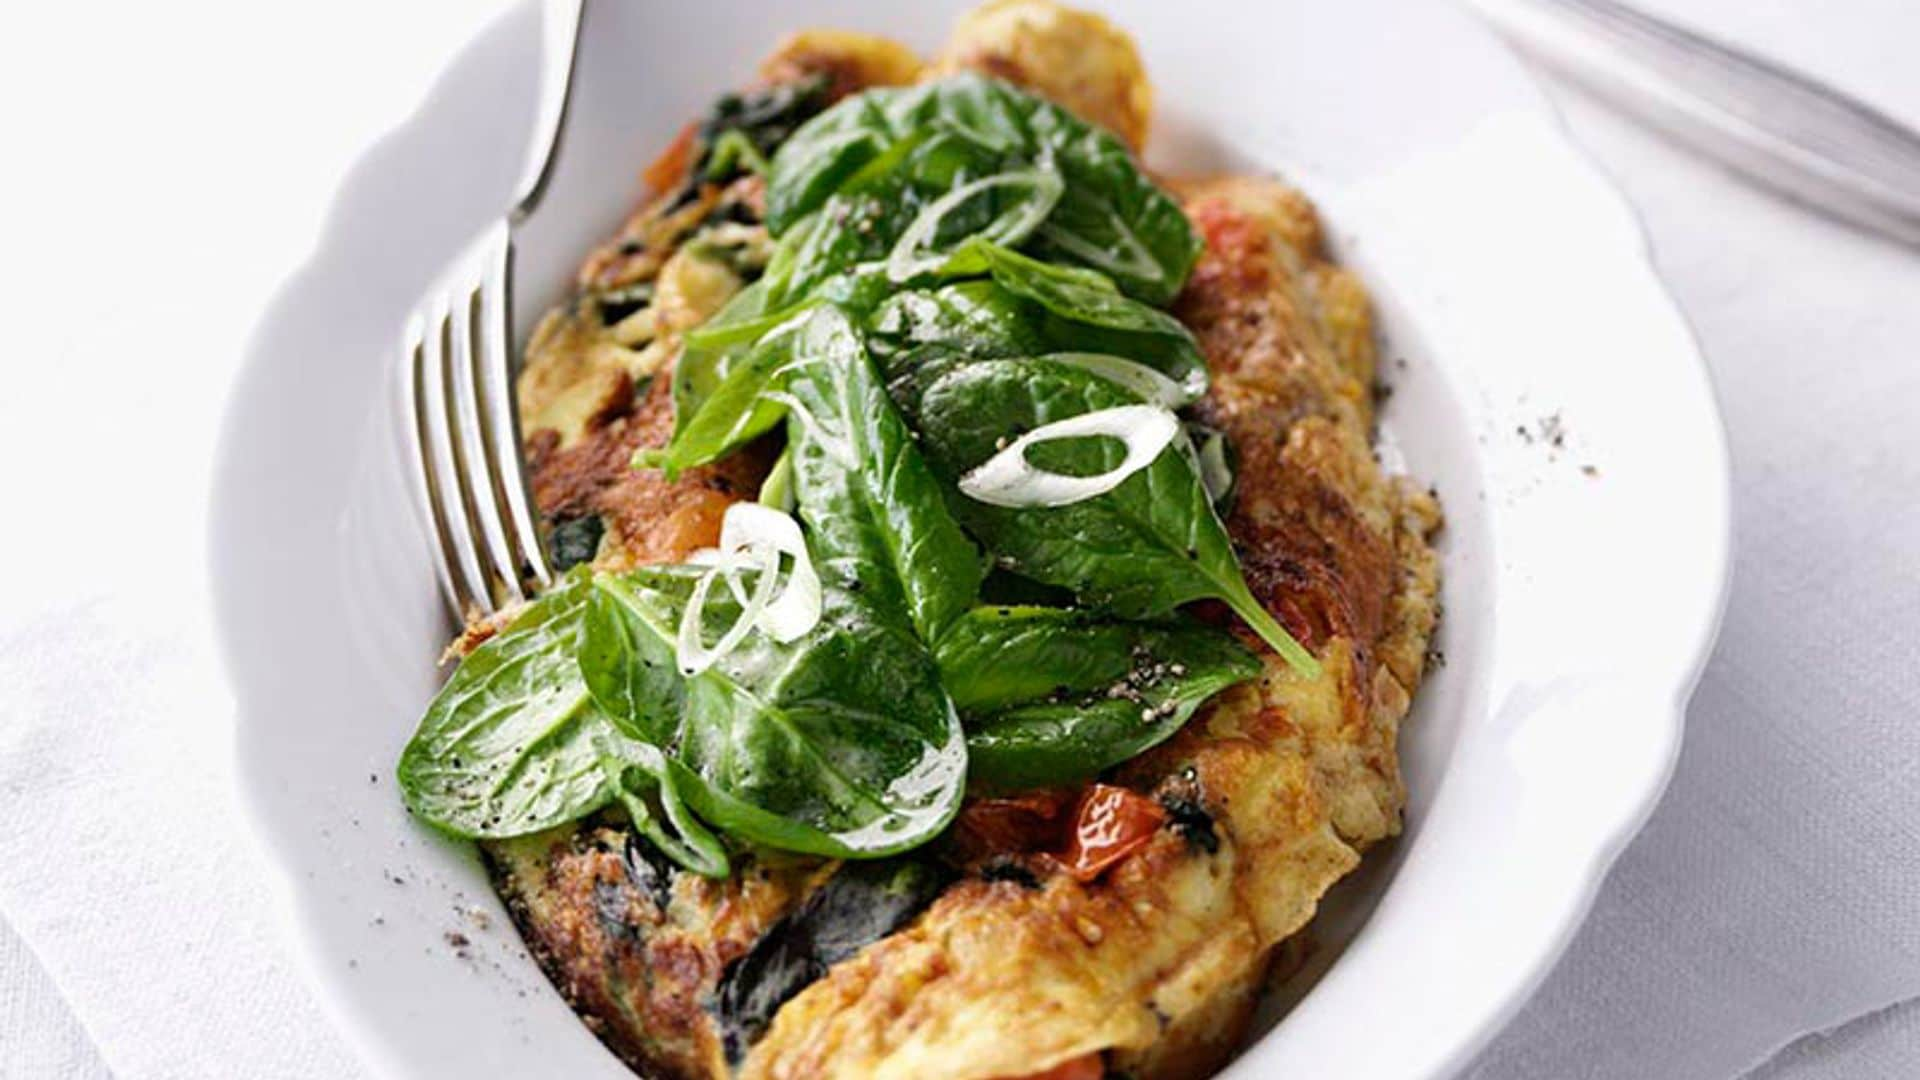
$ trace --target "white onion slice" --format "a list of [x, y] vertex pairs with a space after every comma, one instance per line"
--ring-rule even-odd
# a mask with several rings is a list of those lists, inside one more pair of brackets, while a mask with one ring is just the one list
[[[710, 668], [736, 649], [756, 626], [781, 644], [797, 639], [818, 624], [823, 610], [822, 588], [798, 524], [791, 516], [758, 503], [735, 503], [724, 514], [719, 547], [700, 549], [688, 556], [687, 563], [710, 568], [696, 582], [678, 629], [675, 656], [682, 674], [690, 677]], [[723, 581], [742, 608], [740, 616], [710, 648], [704, 642], [704, 609], [716, 581]], [[740, 575], [750, 569], [760, 575], [750, 596], [744, 588]], [[782, 588], [777, 589], [783, 554], [794, 560]]]
[[[1007, 508], [1054, 507], [1083, 501], [1113, 489], [1136, 472], [1151, 464], [1179, 432], [1179, 422], [1172, 412], [1155, 405], [1130, 405], [1095, 411], [1045, 425], [1023, 435], [959, 479], [959, 491], [976, 501]], [[1105, 473], [1082, 477], [1044, 471], [1031, 464], [1025, 456], [1029, 448], [1039, 443], [1089, 436], [1106, 436], [1121, 440], [1126, 445], [1126, 455], [1117, 467]]]
[[791, 642], [811, 630], [820, 620], [823, 604], [821, 585], [797, 522], [789, 515], [761, 504], [737, 503], [729, 507], [722, 521], [721, 549], [766, 550], [774, 554], [767, 562], [769, 575], [777, 574], [780, 554], [791, 557], [794, 562], [783, 589], [759, 613], [757, 624], [777, 642]]
[[683, 560], [686, 565], [696, 566], [717, 567], [725, 571], [721, 574], [737, 602], [744, 606], [750, 601], [738, 577], [738, 558], [730, 557], [718, 547], [695, 549]]
[[[676, 643], [676, 658], [682, 675], [691, 677], [708, 669], [735, 649], [757, 622], [771, 597], [776, 579], [772, 568], [764, 568], [760, 581], [737, 619], [710, 649], [704, 642], [704, 609], [715, 580], [724, 577], [733, 585], [743, 553], [723, 552], [721, 561], [698, 579], [680, 622]], [[777, 569], [777, 554], [769, 551], [764, 563], [772, 563]]]
[[1039, 359], [1057, 362], [1085, 370], [1131, 391], [1147, 402], [1169, 409], [1175, 409], [1192, 402], [1205, 393], [1207, 376], [1203, 368], [1196, 368], [1180, 383], [1163, 373], [1145, 364], [1108, 354], [1077, 352], [1043, 354]]
[[962, 184], [922, 209], [901, 235], [886, 260], [887, 277], [896, 284], [940, 267], [950, 257], [948, 253], [920, 254], [920, 248], [935, 236], [942, 220], [969, 199], [983, 191], [1002, 186], [1024, 185], [1033, 187], [1036, 195], [1010, 213], [992, 221], [979, 235], [986, 240], [1006, 246], [1018, 244], [1045, 220], [1064, 191], [1064, 180], [1051, 169], [1029, 169], [998, 173]]

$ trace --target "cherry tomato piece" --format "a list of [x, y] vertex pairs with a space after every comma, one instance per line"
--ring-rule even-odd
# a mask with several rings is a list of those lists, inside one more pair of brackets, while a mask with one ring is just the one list
[[1082, 882], [1092, 881], [1111, 866], [1146, 845], [1167, 819], [1166, 811], [1154, 800], [1125, 788], [1103, 784], [1093, 784], [1082, 796], [1075, 810], [1073, 830], [1063, 860], [1067, 871]]

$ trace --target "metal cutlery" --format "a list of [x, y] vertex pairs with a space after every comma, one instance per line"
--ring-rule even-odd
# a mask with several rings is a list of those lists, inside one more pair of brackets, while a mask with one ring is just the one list
[[515, 230], [538, 206], [563, 134], [584, 0], [545, 0], [543, 7], [543, 63], [535, 123], [512, 209], [478, 234], [427, 291], [405, 324], [399, 368], [404, 436], [415, 452], [415, 496], [423, 511], [444, 596], [459, 621], [493, 613], [538, 591], [552, 579], [524, 470], [513, 386], [511, 305]]
[[1472, 0], [1475, 7], [1523, 52], [1572, 77], [1593, 92], [1755, 180], [1818, 210], [1911, 245], [1920, 246], [1920, 134], [1889, 116], [1823, 83], [1612, 0]]

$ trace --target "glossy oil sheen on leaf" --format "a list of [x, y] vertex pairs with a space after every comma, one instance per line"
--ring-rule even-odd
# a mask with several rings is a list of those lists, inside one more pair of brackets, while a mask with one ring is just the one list
[[[907, 626], [890, 627], [859, 603], [856, 593], [826, 582], [824, 619], [812, 633], [786, 646], [753, 634], [721, 662], [685, 681], [686, 705], [670, 765], [678, 788], [706, 821], [744, 838], [783, 849], [837, 856], [876, 856], [924, 842], [950, 818], [964, 773], [955, 715], [923, 651]], [[641, 623], [657, 632], [683, 612], [691, 578], [679, 567], [639, 569], [616, 579]], [[715, 628], [739, 614], [729, 592], [716, 589], [705, 613]]]
[[724, 846], [692, 812], [682, 794], [686, 784], [674, 774], [663, 751], [651, 744], [610, 736], [600, 740], [601, 762], [613, 799], [626, 809], [637, 831], [652, 842], [653, 846], [683, 868], [709, 877], [722, 878], [730, 873], [730, 862]]

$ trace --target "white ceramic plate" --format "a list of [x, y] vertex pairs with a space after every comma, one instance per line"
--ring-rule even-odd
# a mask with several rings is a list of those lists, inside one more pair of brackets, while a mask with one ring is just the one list
[[[1154, 162], [1180, 172], [1226, 166], [1274, 169], [1302, 181], [1321, 203], [1340, 251], [1376, 291], [1384, 331], [1389, 451], [1440, 492], [1446, 508], [1443, 654], [1404, 729], [1408, 827], [1325, 905], [1317, 961], [1268, 1012], [1284, 1015], [1230, 1072], [1376, 1079], [1442, 1076], [1460, 1065], [1515, 1009], [1575, 928], [1605, 869], [1654, 804], [1678, 748], [1683, 707], [1716, 627], [1729, 562], [1728, 463], [1711, 390], [1687, 329], [1647, 263], [1639, 227], [1619, 198], [1567, 144], [1547, 106], [1503, 50], [1459, 9], [1422, 2], [1179, 4], [1116, 0], [1102, 5], [1140, 39], [1160, 95]], [[406, 308], [471, 231], [504, 207], [530, 111], [537, 20], [523, 9], [490, 29], [458, 58], [415, 118], [367, 153], [346, 181], [315, 257], [282, 291], [258, 331], [224, 431], [212, 539], [219, 621], [241, 708], [237, 753], [250, 808], [274, 858], [314, 982], [371, 1059], [393, 1076], [619, 1076], [623, 1070], [574, 1017], [522, 950], [470, 851], [416, 826], [402, 813], [390, 769], [437, 677], [433, 662], [446, 633], [386, 414], [394, 342]], [[597, 4], [590, 15], [573, 127], [544, 209], [524, 241], [521, 319], [560, 294], [574, 261], [629, 208], [637, 169], [716, 94], [741, 80], [780, 31], [810, 23], [880, 30], [929, 49], [942, 38], [958, 4], [845, 3], [708, 0], [698, 5]]]

